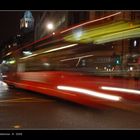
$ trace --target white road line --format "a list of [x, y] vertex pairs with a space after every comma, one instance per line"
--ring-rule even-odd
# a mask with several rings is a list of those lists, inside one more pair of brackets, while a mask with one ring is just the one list
[[0, 102], [5, 102], [18, 101], [23, 100], [34, 99], [32, 98], [17, 98], [15, 99], [4, 100], [0, 100]]

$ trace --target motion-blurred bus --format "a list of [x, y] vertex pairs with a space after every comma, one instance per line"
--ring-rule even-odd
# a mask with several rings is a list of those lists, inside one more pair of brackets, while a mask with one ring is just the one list
[[3, 69], [3, 79], [8, 85], [12, 85], [16, 87], [34, 91], [56, 97], [86, 105], [94, 107], [99, 106], [104, 106], [113, 105], [114, 102], [119, 102], [123, 99], [127, 98], [137, 100], [139, 99], [140, 90], [140, 84], [139, 80], [140, 74], [140, 22], [138, 21], [133, 22], [127, 21], [107, 22], [100, 24], [93, 24], [103, 19], [99, 19], [97, 20], [89, 21], [64, 30], [59, 32], [50, 34], [50, 35], [16, 50], [8, 53], [4, 56], [2, 61]]

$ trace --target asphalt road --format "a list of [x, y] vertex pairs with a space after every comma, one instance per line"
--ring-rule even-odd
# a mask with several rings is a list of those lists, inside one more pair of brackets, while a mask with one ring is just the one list
[[60, 130], [67, 129], [77, 130], [86, 129], [94, 130], [99, 129], [116, 129], [139, 129], [140, 127], [140, 113], [131, 110], [131, 111], [126, 110], [122, 109], [112, 108], [114, 107], [107, 109], [99, 109], [91, 108], [74, 103], [51, 97], [33, 92], [17, 89], [10, 89], [7, 91], [1, 91], [0, 94], [0, 129], [3, 130], [8, 129], [12, 130], [23, 129], [40, 130], [56, 129], [54, 130], [62, 129]]

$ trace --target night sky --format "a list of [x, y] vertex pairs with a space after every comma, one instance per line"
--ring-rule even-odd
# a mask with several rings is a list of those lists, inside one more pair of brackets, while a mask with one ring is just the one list
[[[24, 12], [26, 11], [0, 11], [0, 43], [3, 40], [5, 40], [11, 37], [12, 36], [13, 36], [20, 33], [20, 19], [24, 16]], [[33, 16], [35, 20], [35, 18], [39, 13], [43, 13], [40, 11], [31, 11], [33, 15]]]
[[4, 40], [10, 37], [19, 33], [20, 29], [20, 17], [21, 19], [24, 14], [24, 11], [0, 11], [0, 41]]

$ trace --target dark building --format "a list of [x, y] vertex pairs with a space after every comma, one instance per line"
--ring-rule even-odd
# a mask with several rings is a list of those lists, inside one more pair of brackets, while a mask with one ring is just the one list
[[[45, 36], [49, 34], [49, 33], [56, 32], [60, 30], [64, 29], [68, 27], [73, 26], [82, 22], [88, 21], [89, 19], [90, 12], [88, 11], [44, 11], [42, 14], [38, 15], [37, 19], [36, 17], [35, 34], [35, 40], [36, 40]], [[54, 26], [53, 30], [51, 30], [47, 29], [47, 25], [48, 23], [52, 23]]]
[[[55, 32], [63, 28], [66, 28], [67, 26], [67, 11], [45, 11], [42, 13], [40, 13], [36, 19], [35, 28], [35, 40], [39, 39], [53, 32]], [[53, 25], [53, 29], [50, 29], [46, 26], [48, 26], [49, 23], [52, 27]]]
[[70, 26], [78, 24], [81, 22], [84, 22], [89, 20], [89, 18], [90, 12], [88, 11], [72, 11], [68, 12], [68, 16], [67, 14], [68, 18], [68, 21], [67, 26]]

